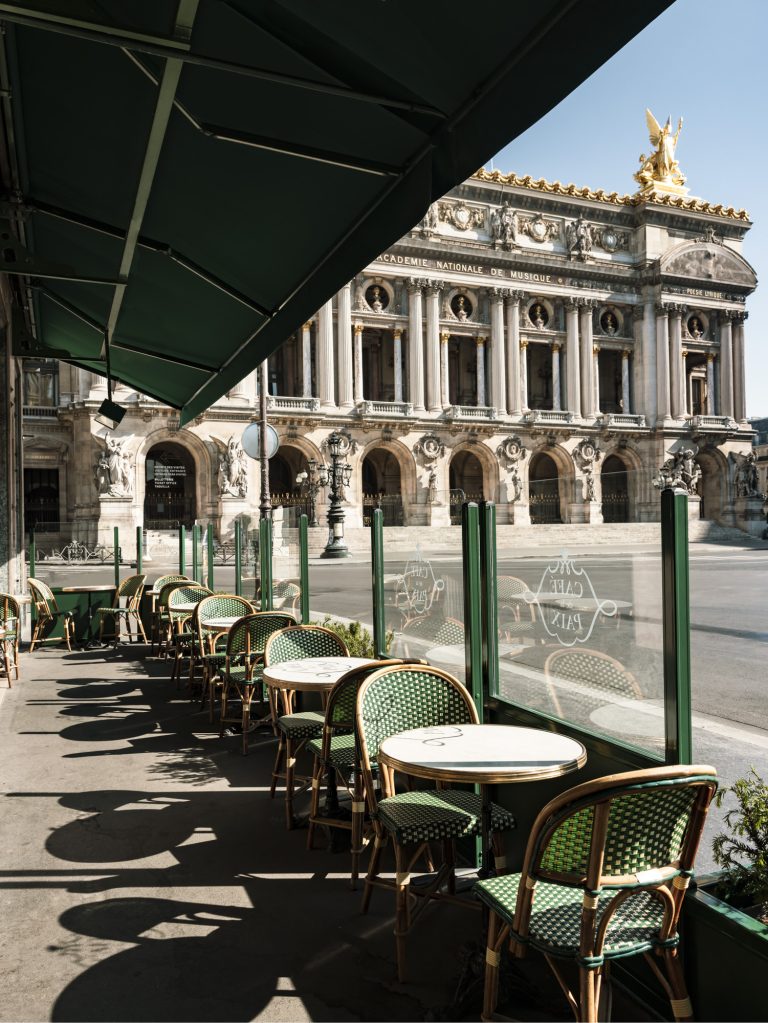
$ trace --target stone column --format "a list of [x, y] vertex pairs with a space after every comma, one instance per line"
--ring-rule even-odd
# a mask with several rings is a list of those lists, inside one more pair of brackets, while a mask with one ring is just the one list
[[338, 375], [339, 403], [341, 408], [348, 409], [353, 407], [353, 360], [351, 310], [351, 284], [348, 283], [339, 291], [337, 301]]
[[682, 306], [675, 305], [671, 307], [669, 317], [670, 373], [670, 385], [671, 391], [670, 400], [672, 417], [676, 419], [682, 418], [685, 406], [681, 376], [683, 368], [682, 355], [682, 333], [681, 322]]
[[582, 414], [579, 349], [578, 338], [579, 327], [578, 322], [579, 315], [577, 303], [572, 298], [565, 301], [566, 317], [566, 350], [567, 366], [566, 377], [567, 395], [566, 400], [567, 408], [575, 417], [580, 418]]
[[422, 320], [422, 283], [418, 280], [411, 277], [408, 281], [409, 309], [409, 329], [408, 333], [409, 365], [409, 399], [416, 412], [425, 411], [424, 396], [424, 362]]
[[308, 398], [312, 396], [312, 376], [311, 369], [312, 365], [311, 348], [311, 321], [307, 321], [301, 328], [302, 382], [302, 396]]
[[328, 300], [320, 309], [318, 315], [317, 368], [318, 395], [321, 408], [335, 408], [335, 395], [334, 391], [335, 373], [334, 366], [333, 333], [332, 300]]
[[354, 402], [356, 404], [364, 400], [363, 364], [362, 347], [362, 342], [364, 327], [362, 323], [355, 323], [353, 326], [353, 368], [354, 390]]
[[444, 408], [450, 406], [449, 375], [449, 370], [448, 347], [450, 336], [449, 332], [442, 332], [440, 336], [440, 358], [441, 380], [441, 400]]
[[426, 381], [427, 397], [426, 404], [429, 411], [437, 412], [442, 410], [441, 393], [441, 377], [439, 327], [439, 306], [440, 284], [430, 281], [426, 289]]
[[656, 373], [657, 395], [657, 421], [661, 423], [670, 418], [670, 385], [669, 362], [669, 320], [667, 307], [659, 303], [656, 308]]
[[486, 338], [480, 335], [476, 340], [476, 399], [478, 408], [486, 406], [485, 354], [485, 348]]
[[688, 350], [683, 348], [681, 351], [681, 358], [680, 405], [681, 410], [680, 415], [682, 419], [690, 416], [690, 411], [689, 392], [690, 394], [687, 366], [687, 362]]
[[734, 418], [740, 423], [746, 423], [745, 384], [745, 350], [744, 323], [748, 313], [738, 313], [734, 319], [733, 332], [733, 370], [734, 392]]
[[560, 355], [561, 345], [555, 341], [552, 345], [552, 385], [553, 411], [561, 411], [561, 384], [560, 361]]
[[721, 314], [720, 325], [720, 402], [719, 415], [734, 418], [733, 354], [732, 323], [731, 313], [725, 312]]
[[520, 327], [520, 303], [523, 293], [512, 291], [509, 296], [506, 305], [506, 317], [507, 379], [507, 409], [511, 415], [519, 415], [523, 406], [521, 398], [521, 385], [522, 379], [521, 372]]
[[715, 357], [713, 353], [708, 353], [706, 357], [706, 380], [707, 384], [706, 399], [706, 415], [714, 415], [715, 404], [714, 400], [715, 396], [715, 376], [714, 365]]
[[402, 357], [402, 330], [396, 327], [393, 331], [393, 353], [394, 375], [394, 400], [401, 403], [404, 401], [403, 390]]
[[585, 417], [592, 417], [597, 414], [595, 410], [594, 390], [593, 353], [592, 308], [592, 303], [579, 303], [579, 320], [581, 351], [581, 396], [582, 412]]
[[632, 414], [630, 404], [630, 381], [629, 366], [630, 350], [625, 348], [622, 352], [622, 405], [624, 414]]
[[528, 407], [528, 391], [527, 368], [527, 358], [528, 340], [522, 339], [519, 344], [520, 382], [521, 411], [527, 411]]
[[491, 362], [490, 405], [495, 407], [499, 415], [506, 416], [506, 366], [504, 330], [504, 289], [494, 288], [491, 291]]
[[593, 349], [593, 415], [600, 415], [600, 395], [599, 372], [599, 357], [600, 347], [594, 344]]

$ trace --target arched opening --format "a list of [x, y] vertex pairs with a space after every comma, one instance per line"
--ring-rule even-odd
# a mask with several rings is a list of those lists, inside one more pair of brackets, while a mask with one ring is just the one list
[[402, 495], [402, 488], [400, 464], [392, 452], [382, 448], [377, 448], [370, 451], [362, 461], [363, 519], [364, 526], [370, 525], [373, 508], [381, 508], [383, 512], [383, 521], [385, 526], [402, 526], [404, 521]]
[[602, 514], [604, 523], [619, 522], [623, 523], [629, 521], [629, 493], [627, 469], [621, 458], [615, 455], [610, 455], [605, 460], [601, 471], [602, 497]]
[[293, 471], [291, 463], [282, 452], [278, 451], [269, 461], [269, 480], [271, 500], [274, 505], [284, 505], [294, 503], [292, 499], [296, 486], [295, 481], [297, 473]]
[[450, 504], [451, 512], [451, 524], [457, 524], [461, 523], [461, 506], [466, 501], [481, 501], [485, 499], [484, 476], [482, 465], [478, 457], [470, 451], [459, 451], [452, 458], [449, 467]]
[[718, 459], [702, 451], [698, 456], [696, 460], [701, 470], [701, 477], [698, 484], [698, 492], [701, 498], [700, 509], [700, 518], [705, 520], [729, 524], [724, 513], [725, 509], [727, 489], [726, 468]]
[[194, 524], [197, 515], [196, 504], [196, 473], [194, 460], [190, 452], [180, 444], [167, 442], [154, 445], [148, 452], [145, 463], [146, 483], [144, 505], [144, 527], [148, 529], [171, 529], [183, 525], [190, 527]]
[[529, 496], [530, 518], [532, 524], [545, 524], [562, 523], [559, 488], [559, 476], [557, 466], [553, 458], [546, 453], [540, 452], [532, 457], [529, 473]]

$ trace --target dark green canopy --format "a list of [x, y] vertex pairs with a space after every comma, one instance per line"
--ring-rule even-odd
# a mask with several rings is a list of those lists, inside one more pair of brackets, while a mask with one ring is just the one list
[[113, 376], [179, 409], [185, 422], [202, 411], [270, 354], [344, 283], [415, 224], [427, 207], [550, 109], [666, 7], [669, 0], [617, 6], [613, 0], [166, 0], [37, 0], [0, 5], [6, 30], [0, 63], [10, 176], [16, 190], [5, 199], [0, 269], [18, 276], [27, 317], [13, 329], [16, 354], [52, 355], [103, 373], [108, 336]]

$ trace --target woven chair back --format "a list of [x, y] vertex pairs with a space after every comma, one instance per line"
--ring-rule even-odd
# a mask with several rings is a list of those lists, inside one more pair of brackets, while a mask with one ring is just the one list
[[48, 619], [53, 617], [52, 612], [58, 611], [56, 600], [49, 586], [40, 580], [30, 577], [27, 581], [37, 616], [42, 619]]
[[241, 617], [251, 614], [251, 604], [244, 598], [239, 596], [227, 594], [214, 594], [204, 596], [195, 609], [193, 620], [193, 628], [201, 642], [203, 636], [220, 630], [207, 624], [207, 619]]
[[301, 595], [301, 588], [297, 583], [291, 580], [280, 580], [273, 583], [272, 597], [274, 603], [281, 602], [278, 606], [289, 606], [295, 609]]
[[195, 584], [176, 586], [171, 583], [171, 589], [167, 598], [167, 604], [169, 612], [173, 612], [175, 605], [189, 603], [198, 603], [206, 597], [211, 595], [211, 591], [206, 587], [200, 584]]
[[181, 583], [188, 581], [188, 577], [180, 575], [164, 575], [156, 579], [153, 584], [151, 590], [152, 594], [160, 594], [164, 586], [170, 583]]
[[642, 699], [642, 692], [635, 678], [618, 660], [604, 653], [587, 649], [561, 649], [549, 655], [545, 663], [545, 676], [550, 685], [553, 678], [562, 678], [579, 683], [599, 691], [633, 699]]
[[7, 634], [15, 634], [18, 625], [20, 614], [20, 607], [18, 601], [10, 594], [4, 593], [0, 593], [0, 623], [6, 630]]
[[553, 800], [540, 814], [529, 839], [526, 873], [532, 877], [595, 890], [605, 886], [633, 888], [647, 884], [657, 885], [691, 869], [710, 801], [717, 787], [716, 771], [708, 766], [683, 767], [677, 766], [652, 769], [598, 779], [572, 789]]
[[121, 598], [125, 598], [127, 608], [131, 610], [137, 610], [142, 596], [146, 575], [134, 575], [123, 580], [117, 588], [113, 602], [113, 607], [117, 608], [121, 606]]
[[264, 655], [264, 664], [269, 665], [289, 660], [325, 656], [348, 656], [347, 646], [337, 635], [325, 627], [310, 625], [302, 625], [288, 628], [275, 633], [267, 640]]
[[370, 763], [378, 754], [380, 744], [388, 737], [402, 731], [423, 727], [477, 723], [478, 717], [472, 698], [461, 682], [447, 673], [427, 665], [406, 665], [383, 668], [365, 680], [358, 693], [355, 725], [364, 765], [370, 768]]
[[295, 625], [295, 619], [290, 614], [278, 612], [257, 612], [247, 614], [236, 623], [229, 632], [227, 651], [229, 656], [245, 652], [252, 656], [263, 657], [265, 646], [270, 636], [276, 632]]
[[355, 668], [348, 672], [338, 681], [329, 694], [326, 706], [325, 719], [326, 726], [333, 730], [354, 728], [356, 707], [358, 690], [363, 681], [371, 674], [387, 666], [393, 666], [405, 663], [400, 659], [388, 659], [388, 660], [372, 662], [371, 664]]
[[453, 618], [446, 618], [441, 614], [437, 614], [409, 623], [403, 630], [407, 636], [423, 639], [437, 645], [448, 645], [464, 643], [464, 624]]

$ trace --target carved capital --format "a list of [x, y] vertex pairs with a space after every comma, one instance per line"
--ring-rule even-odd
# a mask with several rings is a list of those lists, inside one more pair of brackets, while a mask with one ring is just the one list
[[393, 340], [401, 340], [403, 332], [401, 328], [393, 328]]
[[570, 296], [565, 298], [563, 303], [566, 311], [577, 311], [579, 308], [581, 303], [574, 297]]
[[622, 350], [622, 357], [624, 360], [628, 360], [631, 354], [631, 349], [627, 348], [626, 348]]
[[442, 332], [440, 335], [440, 344], [448, 344], [450, 337], [450, 332]]
[[561, 343], [554, 341], [551, 346], [553, 352], [557, 352], [559, 353], [562, 347]]
[[507, 294], [507, 304], [511, 306], [519, 305], [523, 301], [525, 300], [527, 296], [525, 292], [518, 290], [510, 289]]
[[406, 279], [406, 284], [409, 294], [414, 294], [421, 291], [425, 283], [423, 279], [414, 277], [410, 277]]
[[353, 323], [353, 331], [355, 335], [361, 335], [364, 330], [364, 325], [361, 323]]
[[481, 348], [485, 346], [486, 342], [486, 338], [483, 336], [478, 336], [475, 340], [476, 347]]

